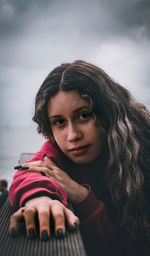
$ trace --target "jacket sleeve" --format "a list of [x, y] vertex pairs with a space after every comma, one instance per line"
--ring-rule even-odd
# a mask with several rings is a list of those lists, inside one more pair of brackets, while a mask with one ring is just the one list
[[[12, 206], [15, 210], [23, 206], [27, 200], [28, 200], [35, 197], [40, 196], [46, 195], [52, 198], [60, 200], [64, 205], [67, 205], [67, 195], [65, 191], [58, 183], [53, 180], [43, 176], [42, 175], [38, 173], [21, 171], [17, 171], [14, 176], [13, 181], [10, 187], [9, 192], [10, 201]], [[36, 153], [32, 159], [27, 162], [42, 160], [43, 160], [43, 154], [47, 154], [47, 156], [52, 157], [57, 155], [57, 150], [48, 142], [50, 141], [46, 141], [40, 150]]]
[[40, 196], [48, 196], [54, 199], [60, 200], [64, 205], [67, 205], [67, 195], [65, 191], [58, 183], [53, 180], [43, 176], [41, 174], [37, 173], [32, 173], [21, 171], [17, 171], [15, 175], [9, 191], [9, 196], [12, 207], [16, 210], [24, 205], [26, 201], [32, 198]]

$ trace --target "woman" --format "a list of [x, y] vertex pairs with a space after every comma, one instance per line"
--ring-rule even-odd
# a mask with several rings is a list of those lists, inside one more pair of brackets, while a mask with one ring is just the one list
[[[63, 236], [65, 232], [64, 218], [72, 228], [76, 228], [80, 221], [80, 227], [88, 255], [140, 255], [150, 255], [150, 198], [149, 194], [150, 184], [150, 162], [149, 158], [150, 144], [150, 114], [143, 105], [135, 102], [127, 90], [115, 82], [103, 71], [99, 68], [83, 61], [74, 61], [76, 62], [61, 65], [55, 68], [44, 81], [36, 96], [34, 120], [38, 125], [38, 132], [43, 134], [48, 139], [41, 148], [30, 161], [22, 166], [19, 166], [10, 189], [10, 198], [12, 205], [15, 209], [21, 208], [12, 216], [10, 227], [12, 235], [17, 232], [18, 221], [23, 215], [26, 223], [27, 234], [30, 238], [34, 237], [35, 231], [34, 216], [38, 211], [39, 217], [41, 239], [46, 240], [50, 236], [49, 223], [49, 216], [52, 215], [55, 221], [55, 231], [58, 236]], [[74, 206], [75, 213], [79, 219], [66, 208], [67, 200], [71, 201]]]

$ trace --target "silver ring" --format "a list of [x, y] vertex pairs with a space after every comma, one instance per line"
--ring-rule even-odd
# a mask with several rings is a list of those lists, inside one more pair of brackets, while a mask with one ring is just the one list
[[23, 212], [29, 207], [22, 207], [21, 212], [21, 213], [25, 213]]

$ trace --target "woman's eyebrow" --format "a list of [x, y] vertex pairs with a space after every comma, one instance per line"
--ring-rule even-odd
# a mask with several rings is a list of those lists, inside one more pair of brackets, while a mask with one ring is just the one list
[[82, 106], [74, 110], [74, 112], [78, 112], [83, 109], [89, 109], [89, 106]]
[[54, 115], [52, 116], [48, 116], [49, 119], [54, 118], [58, 118], [63, 116], [61, 115]]
[[[89, 106], [82, 106], [78, 108], [73, 111], [75, 113], [76, 113], [82, 110], [83, 109], [89, 109]], [[61, 115], [54, 115], [47, 117], [50, 119], [55, 118], [59, 118], [63, 116], [64, 115], [59, 114]]]

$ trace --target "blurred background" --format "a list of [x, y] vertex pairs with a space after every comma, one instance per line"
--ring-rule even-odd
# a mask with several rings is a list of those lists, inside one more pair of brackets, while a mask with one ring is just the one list
[[99, 66], [105, 70], [113, 79], [129, 89], [137, 100], [143, 103], [150, 109], [150, 72], [149, 68], [150, 64], [150, 0], [43, 0], [0, 0], [0, 178], [6, 178], [10, 185], [14, 172], [13, 168], [17, 163], [21, 152], [37, 152], [45, 139], [36, 133], [36, 125], [32, 122], [32, 118], [34, 111], [34, 103], [36, 92], [47, 75], [54, 67], [64, 62], [71, 62], [77, 59], [88, 61]]

